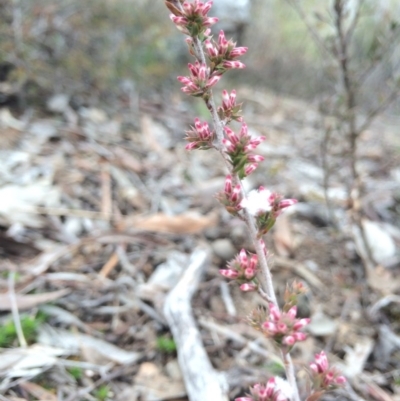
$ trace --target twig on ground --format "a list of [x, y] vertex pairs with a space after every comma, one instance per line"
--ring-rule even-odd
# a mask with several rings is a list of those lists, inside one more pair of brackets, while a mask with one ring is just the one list
[[15, 290], [14, 286], [15, 282], [15, 272], [12, 270], [10, 270], [8, 280], [8, 289], [10, 300], [13, 319], [18, 339], [20, 346], [24, 348], [28, 346], [23, 332], [19, 313], [15, 294]]
[[254, 352], [270, 361], [273, 361], [281, 366], [282, 362], [281, 359], [273, 353], [268, 352], [265, 348], [265, 346], [259, 345], [256, 341], [248, 340], [243, 336], [232, 330], [227, 326], [223, 326], [214, 322], [204, 318], [199, 318], [199, 324], [206, 329], [211, 330], [219, 334], [244, 346]]
[[164, 313], [167, 321], [171, 329], [177, 348], [179, 362], [188, 394], [188, 398], [192, 401], [202, 401], [206, 400], [221, 401], [228, 401], [228, 384], [226, 379], [222, 374], [215, 371], [212, 366], [202, 343], [200, 333], [196, 325], [192, 312], [190, 301], [197, 288], [203, 271], [207, 264], [209, 257], [209, 250], [205, 249], [197, 249], [192, 254], [190, 263], [179, 282], [171, 291], [166, 298], [164, 308]]
[[236, 308], [234, 304], [233, 300], [229, 291], [229, 287], [227, 283], [225, 281], [221, 281], [220, 285], [221, 295], [223, 301], [227, 311], [230, 316], [235, 316], [237, 315]]

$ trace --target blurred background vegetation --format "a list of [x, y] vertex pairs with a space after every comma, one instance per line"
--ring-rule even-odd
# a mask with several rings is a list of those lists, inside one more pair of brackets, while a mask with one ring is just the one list
[[[128, 87], [143, 96], [163, 93], [173, 86], [175, 93], [179, 86], [174, 79], [176, 75], [185, 73], [187, 59], [184, 38], [171, 23], [163, 1], [137, 0], [0, 0], [0, 104], [15, 100], [19, 105], [42, 106], [49, 95], [60, 93], [69, 94], [72, 107], [91, 106], [100, 103], [112, 104]], [[244, 60], [248, 67], [240, 76], [240, 83], [271, 89], [277, 93], [310, 99], [334, 91], [337, 82], [335, 64], [324, 55], [312, 39], [302, 19], [286, 1], [270, 0], [253, 0], [251, 10], [252, 17], [245, 31], [244, 44], [249, 46], [249, 52]], [[388, 38], [393, 46], [388, 52], [386, 61], [373, 71], [365, 86], [362, 101], [368, 107], [376, 104], [392, 84], [390, 80], [400, 72], [400, 44], [393, 32], [398, 30], [396, 20], [400, 14], [400, 5], [397, 0], [376, 1], [366, 0], [353, 44], [354, 70], [361, 69], [375, 58]], [[329, 22], [331, 0], [302, 0], [308, 23], [329, 43], [334, 34]], [[230, 74], [233, 84], [237, 73]], [[396, 103], [391, 112], [398, 110]]]

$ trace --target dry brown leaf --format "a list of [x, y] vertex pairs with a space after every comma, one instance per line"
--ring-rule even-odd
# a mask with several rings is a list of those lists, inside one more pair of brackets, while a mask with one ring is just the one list
[[[19, 310], [24, 310], [32, 308], [40, 304], [50, 302], [62, 297], [69, 293], [71, 291], [68, 289], [63, 289], [57, 291], [39, 294], [27, 295], [15, 295], [17, 306]], [[11, 301], [9, 293], [0, 294], [0, 311], [11, 311]]]
[[393, 293], [400, 288], [400, 279], [393, 277], [393, 274], [388, 270], [381, 266], [379, 266], [374, 269], [367, 269], [367, 278], [368, 284], [371, 289], [379, 291], [385, 295], [389, 295]]
[[112, 209], [112, 202], [111, 177], [109, 168], [109, 164], [105, 162], [102, 162], [101, 165], [100, 177], [101, 187], [101, 210], [102, 214], [105, 219], [109, 219], [111, 215]]
[[143, 217], [131, 216], [123, 220], [118, 227], [121, 230], [126, 230], [130, 228], [140, 229], [148, 231], [179, 234], [191, 234], [198, 233], [217, 224], [217, 213], [211, 213], [207, 215], [203, 215], [193, 212], [187, 212], [182, 214], [173, 216], [160, 213]]
[[145, 399], [172, 399], [184, 397], [186, 393], [182, 378], [174, 378], [166, 375], [154, 364], [150, 362], [145, 362], [140, 365], [139, 371], [135, 377], [135, 384], [134, 388], [137, 387], [145, 391]]
[[289, 219], [287, 215], [283, 214], [276, 222], [274, 226], [273, 236], [275, 248], [279, 255], [287, 257], [291, 255], [295, 247], [295, 244], [290, 225]]
[[18, 385], [35, 397], [41, 401], [56, 401], [58, 400], [57, 396], [53, 394], [39, 385], [35, 383], [29, 382], [23, 382]]
[[106, 278], [118, 264], [119, 260], [119, 257], [117, 253], [115, 251], [103, 266], [99, 273], [99, 276]]

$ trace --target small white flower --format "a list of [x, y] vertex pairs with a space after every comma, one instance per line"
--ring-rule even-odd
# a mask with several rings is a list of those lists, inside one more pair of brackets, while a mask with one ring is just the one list
[[246, 198], [244, 198], [240, 204], [241, 207], [246, 209], [251, 215], [255, 216], [260, 213], [265, 213], [271, 211], [272, 208], [271, 203], [271, 197], [272, 193], [268, 190], [263, 188], [258, 190], [253, 190], [249, 192]]
[[293, 396], [293, 390], [289, 382], [282, 378], [278, 376], [276, 377], [275, 378], [275, 387], [278, 391], [279, 389], [283, 395], [289, 400], [291, 400]]

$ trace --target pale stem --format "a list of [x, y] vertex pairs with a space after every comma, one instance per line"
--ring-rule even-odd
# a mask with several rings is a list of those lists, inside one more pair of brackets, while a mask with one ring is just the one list
[[[269, 268], [267, 258], [264, 252], [261, 241], [258, 237], [257, 229], [255, 221], [252, 215], [244, 208], [244, 219], [249, 231], [258, 259], [261, 270], [262, 279], [265, 290], [266, 298], [279, 307], [277, 302], [277, 298], [274, 290], [271, 272]], [[217, 112], [217, 108], [211, 90], [210, 95], [206, 103], [211, 113], [216, 134], [217, 141], [216, 148], [224, 159], [232, 175], [233, 179], [236, 183], [240, 183], [242, 197], [245, 198], [246, 194], [241, 181], [237, 174], [232, 173], [232, 169], [227, 156], [223, 151], [224, 146], [221, 140], [224, 138], [223, 127], [223, 123], [219, 117]], [[287, 379], [291, 386], [293, 391], [293, 401], [300, 401], [300, 398], [296, 379], [294, 366], [289, 353], [282, 352]], [[194, 45], [196, 56], [199, 62], [206, 63], [204, 51], [200, 40], [197, 36], [194, 40]]]

